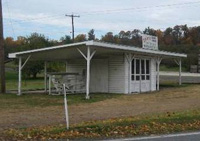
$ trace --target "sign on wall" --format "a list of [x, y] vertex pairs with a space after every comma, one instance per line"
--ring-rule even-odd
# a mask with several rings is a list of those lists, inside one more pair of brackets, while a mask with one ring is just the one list
[[158, 38], [155, 36], [148, 35], [144, 34], [142, 34], [142, 47], [146, 49], [157, 50], [158, 50]]

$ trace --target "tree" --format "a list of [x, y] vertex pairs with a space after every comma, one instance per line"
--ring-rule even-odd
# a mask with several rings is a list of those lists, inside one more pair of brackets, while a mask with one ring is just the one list
[[156, 36], [156, 30], [152, 29], [154, 28], [147, 27], [149, 28], [144, 28], [146, 29], [142, 32], [145, 34]]
[[94, 29], [91, 29], [88, 33], [88, 40], [95, 40], [95, 38]]
[[[21, 49], [24, 50], [36, 49], [40, 48], [49, 47], [55, 44], [55, 42], [53, 41], [51, 41], [43, 35], [42, 34], [34, 33], [32, 34], [25, 39], [25, 43], [22, 47]], [[40, 61], [31, 61], [31, 62], [29, 61], [26, 65], [23, 70], [25, 73], [27, 77], [31, 77], [36, 78], [38, 73], [39, 73], [43, 70], [44, 64], [44, 62]]]
[[73, 43], [73, 42], [70, 36], [68, 35], [65, 36], [60, 38], [61, 44], [68, 44]]
[[86, 35], [84, 34], [80, 34], [76, 36], [74, 40], [76, 41], [74, 42], [81, 42], [86, 41]]
[[120, 41], [118, 35], [113, 35], [113, 33], [112, 32], [108, 32], [106, 35], [102, 36], [101, 41], [113, 43], [120, 43]]

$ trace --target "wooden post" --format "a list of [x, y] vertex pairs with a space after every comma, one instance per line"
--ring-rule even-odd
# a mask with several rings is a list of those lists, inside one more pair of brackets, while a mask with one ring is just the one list
[[128, 69], [129, 67], [128, 72], [128, 94], [129, 94], [133, 93], [130, 91], [132, 91], [132, 87], [131, 83], [132, 79], [132, 61], [134, 58], [134, 54], [133, 56], [130, 52], [129, 54], [127, 53], [126, 52], [125, 57], [128, 63], [129, 66]]
[[45, 60], [44, 67], [44, 81], [45, 89], [45, 93], [47, 93], [47, 62]]
[[91, 55], [90, 51], [91, 53], [90, 48], [90, 46], [88, 46], [87, 49], [87, 56], [85, 56], [85, 55], [81, 50], [77, 48], [77, 49], [84, 58], [86, 59], [87, 63], [87, 71], [86, 86], [86, 99], [90, 99], [89, 93], [90, 91], [89, 92], [90, 86], [90, 62], [92, 58], [96, 52], [96, 50], [93, 51]]
[[174, 59], [174, 61], [175, 61], [178, 66], [179, 64], [179, 85], [182, 85], [182, 78], [181, 74], [182, 70], [182, 65], [181, 58], [179, 59]]
[[86, 99], [90, 99], [89, 93], [90, 83], [90, 48], [88, 45], [87, 50], [87, 73], [86, 86]]
[[5, 63], [4, 65], [5, 57], [5, 49], [4, 45], [3, 30], [3, 21], [2, 6], [2, 0], [0, 0], [0, 77], [1, 81], [0, 79], [1, 83], [0, 81], [1, 85], [1, 89], [0, 92], [2, 93], [6, 93], [6, 89], [5, 76]]
[[141, 70], [141, 57], [139, 61], [140, 61], [140, 67], [139, 65], [140, 69], [140, 73], [139, 71], [140, 75], [140, 81], [139, 90], [141, 94], [142, 89], [141, 91], [142, 87], [141, 84], [142, 86], [142, 79], [141, 81], [142, 78], [141, 73], [142, 75]]
[[182, 63], [180, 58], [179, 60], [179, 85], [182, 85], [182, 78], [181, 74], [182, 70]]
[[64, 92], [63, 90], [64, 94], [64, 103], [65, 107], [64, 105], [65, 109], [65, 114], [66, 124], [66, 128], [68, 131], [69, 127], [69, 120], [68, 107], [67, 101], [66, 90], [66, 84], [63, 84], [63, 88]]
[[150, 77], [149, 75], [150, 79], [150, 90], [152, 93], [152, 59], [150, 59], [149, 62], [149, 69]]
[[157, 63], [157, 89], [159, 92], [159, 83], [160, 77], [159, 73], [160, 69], [160, 65], [162, 58], [160, 58], [158, 57], [156, 61]]
[[159, 92], [159, 79], [160, 81], [159, 76], [160, 76], [159, 73], [160, 68], [159, 70], [160, 64], [158, 60], [157, 67], [157, 89]]
[[49, 75], [49, 95], [51, 95], [51, 75]]
[[129, 76], [128, 74], [129, 78], [129, 94], [131, 94], [131, 84], [132, 70], [132, 63], [131, 54], [129, 54]]
[[18, 72], [18, 94], [20, 97], [21, 93], [21, 72], [22, 68], [21, 70], [22, 66], [22, 59], [23, 58], [19, 57], [19, 61]]

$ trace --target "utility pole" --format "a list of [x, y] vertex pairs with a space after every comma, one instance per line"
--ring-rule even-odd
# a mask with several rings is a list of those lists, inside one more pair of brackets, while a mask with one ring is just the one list
[[78, 17], [79, 18], [81, 16], [77, 15], [73, 15], [75, 14], [68, 15], [66, 14], [65, 16], [73, 18], [72, 19], [72, 39], [74, 43], [74, 17]]
[[1, 84], [1, 93], [5, 93], [6, 92], [5, 79], [5, 66], [4, 62], [5, 56], [4, 44], [3, 33], [3, 21], [2, 6], [2, 0], [0, 0], [0, 75], [1, 79], [0, 77], [1, 81], [0, 80]]

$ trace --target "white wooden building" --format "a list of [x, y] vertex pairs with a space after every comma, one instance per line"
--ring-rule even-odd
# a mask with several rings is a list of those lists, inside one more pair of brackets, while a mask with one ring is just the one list
[[[15, 58], [19, 59], [19, 77], [18, 94], [21, 95], [21, 77], [22, 69], [25, 65], [27, 61], [34, 61], [38, 60], [46, 62], [44, 68], [46, 75], [46, 64], [51, 61], [66, 61], [66, 72], [78, 73], [86, 76], [86, 98], [89, 99], [89, 93], [116, 93], [131, 94], [159, 90], [159, 71], [160, 63], [162, 59], [172, 59], [178, 64], [180, 68], [179, 73], [179, 84], [181, 84], [181, 59], [188, 56], [184, 54], [163, 51], [157, 50], [152, 50], [131, 46], [127, 46], [94, 41], [85, 41], [87, 42], [76, 43], [58, 46], [50, 47], [39, 49], [8, 54], [10, 58]], [[47, 84], [47, 80], [45, 76], [45, 85]], [[47, 90], [47, 87], [44, 88]]]

